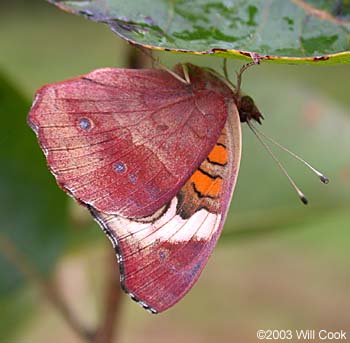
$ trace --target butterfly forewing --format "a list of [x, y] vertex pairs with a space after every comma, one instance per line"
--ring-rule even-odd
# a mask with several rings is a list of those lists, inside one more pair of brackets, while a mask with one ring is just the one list
[[101, 69], [74, 79], [46, 86], [39, 90], [28, 119], [30, 125], [38, 135], [39, 142], [45, 154], [50, 168], [56, 178], [59, 185], [81, 202], [105, 213], [116, 214], [130, 218], [140, 218], [151, 215], [171, 200], [207, 155], [217, 140], [225, 124], [228, 111], [226, 97], [228, 90], [225, 85], [217, 86], [218, 80], [203, 69], [190, 65], [190, 84], [184, 84], [165, 71], [159, 70]]
[[236, 180], [239, 167], [241, 152], [241, 132], [238, 112], [235, 105], [231, 102], [231, 112], [224, 128], [216, 144], [208, 156], [191, 176], [171, 202], [152, 217], [137, 221], [99, 212], [92, 209], [94, 215], [100, 223], [112, 241], [116, 249], [120, 266], [122, 284], [127, 293], [143, 306], [154, 312], [162, 312], [180, 300], [190, 289], [197, 280], [211, 253], [216, 244], [222, 229]]

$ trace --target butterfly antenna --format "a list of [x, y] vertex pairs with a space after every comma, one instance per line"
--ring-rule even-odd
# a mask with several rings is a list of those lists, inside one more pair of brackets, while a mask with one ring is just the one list
[[325, 183], [323, 184], [328, 184], [329, 182], [329, 178], [312, 166], [306, 161], [299, 156], [282, 145], [270, 137], [265, 134], [254, 126], [254, 129], [262, 136], [266, 139], [267, 139], [276, 146], [282, 150], [286, 152], [296, 159], [301, 162], [308, 168], [317, 175], [321, 182]]
[[251, 124], [248, 120], [247, 124], [250, 129], [260, 142], [270, 155], [279, 167], [283, 173], [287, 178], [297, 194], [300, 199], [305, 205], [308, 204], [308, 200], [304, 194], [299, 188], [294, 181], [290, 176], [287, 171], [282, 164], [274, 154], [269, 146], [263, 141], [258, 132]]

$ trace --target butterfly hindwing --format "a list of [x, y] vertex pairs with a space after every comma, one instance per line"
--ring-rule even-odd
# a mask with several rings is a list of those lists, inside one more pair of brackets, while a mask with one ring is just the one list
[[216, 244], [222, 229], [236, 180], [239, 167], [241, 151], [241, 130], [237, 108], [231, 102], [231, 112], [217, 143], [199, 167], [191, 176], [175, 197], [170, 202], [151, 217], [138, 221], [98, 212], [92, 208], [92, 212], [102, 226], [114, 245], [117, 252], [121, 273], [121, 281], [124, 288], [133, 298], [146, 308], [154, 312], [162, 312], [180, 300], [190, 289], [198, 278]]

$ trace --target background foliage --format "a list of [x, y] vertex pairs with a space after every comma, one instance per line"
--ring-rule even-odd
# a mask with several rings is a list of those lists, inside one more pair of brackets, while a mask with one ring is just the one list
[[327, 0], [269, 0], [228, 0], [224, 1], [206, 0], [196, 0], [189, 2], [185, 0], [166, 1], [162, 0], [135, 0], [131, 2], [120, 0], [91, 0], [87, 1], [71, 0], [48, 0], [48, 1], [69, 12], [84, 16], [91, 20], [108, 24], [112, 31], [128, 41], [158, 49], [168, 49], [174, 51], [184, 51], [197, 54], [210, 54], [228, 57], [249, 58], [250, 51], [267, 57], [268, 60], [281, 63], [316, 63], [323, 64], [350, 63], [350, 13], [348, 0], [331, 1]]
[[[243, 161], [231, 209], [222, 238], [199, 282], [188, 296], [174, 308], [159, 316], [151, 316], [126, 298], [123, 308], [120, 342], [172, 342], [185, 341], [198, 342], [227, 341], [254, 342], [257, 328], [346, 328], [349, 321], [349, 289], [350, 281], [348, 248], [350, 241], [349, 223], [350, 177], [349, 142], [350, 118], [348, 88], [349, 66], [316, 67], [264, 65], [248, 70], [244, 77], [243, 86], [246, 92], [254, 97], [265, 117], [263, 130], [319, 167], [330, 177], [331, 183], [325, 186], [299, 164], [282, 155], [290, 172], [308, 196], [311, 205], [302, 207], [285, 179], [249, 131], [244, 127]], [[123, 67], [128, 47], [104, 26], [62, 12], [42, 1], [14, 1], [9, 4], [0, 3], [0, 114], [2, 121], [0, 129], [0, 281], [0, 340], [5, 341], [11, 337], [20, 342], [47, 342], [78, 341], [77, 337], [44, 299], [40, 290], [14, 267], [11, 252], [13, 247], [43, 275], [55, 276], [65, 296], [85, 323], [94, 323], [101, 309], [98, 305], [101, 298], [106, 251], [112, 249], [104, 235], [86, 212], [59, 190], [47, 169], [34, 135], [26, 125], [26, 118], [34, 91], [43, 84], [61, 80], [105, 66]], [[180, 61], [187, 61], [220, 69], [222, 59], [163, 53], [158, 56], [169, 66]], [[232, 77], [241, 64], [233, 62], [229, 66]]]

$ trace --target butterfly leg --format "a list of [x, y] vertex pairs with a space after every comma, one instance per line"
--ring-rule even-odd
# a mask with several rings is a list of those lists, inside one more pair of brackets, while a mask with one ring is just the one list
[[264, 57], [259, 55], [255, 53], [251, 53], [252, 62], [246, 63], [248, 64], [243, 65], [237, 74], [237, 79], [236, 94], [239, 95], [240, 93], [242, 78], [243, 73], [249, 68], [252, 66], [260, 64], [260, 61], [264, 59]]
[[182, 64], [183, 71], [185, 79], [187, 84], [190, 84], [191, 83], [189, 75], [188, 66], [187, 64]]

